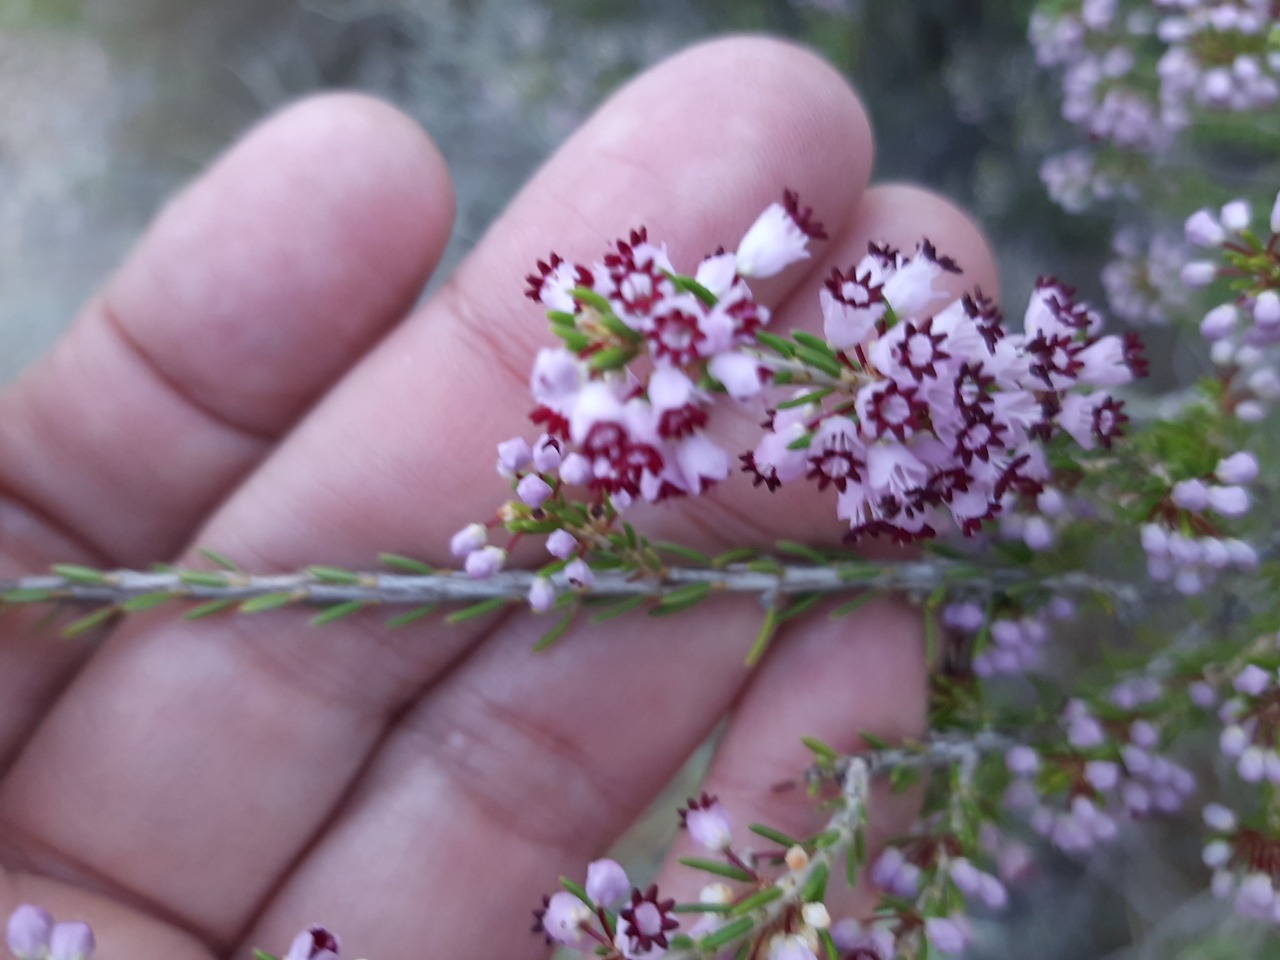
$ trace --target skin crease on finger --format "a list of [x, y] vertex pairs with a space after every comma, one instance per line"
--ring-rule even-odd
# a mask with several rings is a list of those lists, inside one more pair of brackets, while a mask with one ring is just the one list
[[[346, 933], [357, 951], [380, 957], [466, 954], [501, 940], [517, 956], [537, 947], [496, 929], [559, 869], [581, 870], [571, 859], [596, 852], [738, 695], [747, 678], [739, 663], [752, 616], [739, 609], [693, 651], [682, 651], [694, 685], [664, 689], [670, 674], [659, 637], [613, 636], [618, 654], [576, 634], [566, 638], [565, 650], [594, 651], [582, 664], [547, 656], [521, 674], [512, 660], [530, 656], [527, 622], [491, 638], [438, 693], [440, 706], [415, 706], [378, 755], [368, 758], [384, 734], [367, 702], [357, 714], [315, 695], [280, 666], [255, 676], [252, 662], [229, 655], [227, 645], [277, 644], [341, 674], [386, 683], [383, 709], [399, 709], [451, 655], [415, 663], [398, 650], [362, 644], [357, 659], [341, 634], [317, 635], [281, 616], [245, 628], [193, 627], [183, 636], [161, 619], [124, 631], [59, 711], [0, 795], [0, 810], [29, 858], [120, 884], [223, 943], [236, 935], [287, 866], [294, 872], [250, 937], [271, 948], [320, 915]], [[422, 554], [462, 523], [493, 508], [501, 487], [454, 465], [492, 462], [492, 444], [518, 429], [519, 385], [502, 382], [501, 396], [464, 351], [433, 359], [452, 379], [433, 378], [427, 346], [448, 329], [448, 309], [430, 307], [356, 370], [205, 533], [219, 546], [252, 560], [357, 562], [380, 549]], [[785, 185], [797, 186], [841, 232], [852, 219], [927, 232], [941, 245], [950, 236], [934, 226], [963, 218], [925, 193], [870, 193], [859, 208], [856, 189], [829, 186], [860, 150], [846, 138], [821, 157], [781, 148], [762, 165], [720, 177], [714, 204], [705, 202], [706, 182], [681, 194], [680, 159], [650, 155], [613, 184], [568, 217], [564, 197], [596, 175], [581, 145], [539, 177], [456, 279], [477, 317], [512, 317], [511, 308], [487, 300], [519, 296], [497, 282], [510, 274], [513, 287], [549, 237], [567, 236], [566, 255], [586, 256], [641, 217], [670, 238], [681, 261], [728, 241]], [[490, 759], [532, 744], [544, 748], [551, 772], [590, 765], [620, 804], [592, 821], [574, 846], [518, 839], [501, 849], [492, 823], [473, 815], [443, 759], [417, 746], [437, 723], [461, 729], [469, 691], [558, 672], [565, 692], [587, 689], [623, 702], [656, 690], [675, 705], [711, 678], [715, 689], [681, 708], [674, 729], [640, 757], [599, 729], [589, 744], [565, 739], [554, 723], [511, 691], [507, 721], [549, 731], [541, 740], [520, 739], [488, 746]], [[777, 102], [751, 104], [756, 125], [807, 142], [865, 122], [838, 77], [808, 55], [765, 41], [735, 41], [697, 51], [664, 66], [666, 82], [686, 91], [693, 82], [729, 103], [754, 89]], [[298, 855], [364, 767], [369, 776], [306, 858]], [[192, 730], [217, 731], [197, 770], [179, 760]], [[325, 445], [364, 431], [367, 442], [338, 463]], [[417, 418], [393, 425], [370, 416], [389, 401]], [[805, 524], [833, 521], [829, 505], [803, 513]], [[441, 516], [422, 515], [423, 495], [452, 508]], [[419, 437], [435, 429], [445, 450], [424, 450]], [[451, 914], [448, 925], [422, 913], [423, 901]], [[953, 235], [977, 252], [976, 233], [966, 224]], [[432, 638], [458, 651], [478, 637]], [[626, 649], [637, 663], [663, 666], [631, 677]], [[523, 692], [547, 709], [546, 683]], [[212, 849], [222, 858], [216, 870], [198, 871]], [[511, 341], [530, 358], [533, 343], [517, 332]], [[140, 695], [128, 716], [117, 709], [125, 696]], [[706, 622], [688, 621], [681, 630], [697, 638]], [[665, 91], [652, 75], [634, 89]], [[74, 789], [78, 781], [99, 786], [92, 798]], [[912, 634], [908, 618], [885, 632]], [[148, 691], [138, 691], [139, 673], [154, 678]], [[432, 811], [432, 795], [455, 806]], [[525, 794], [518, 778], [507, 785], [518, 798]], [[786, 96], [808, 101], [798, 112]]]

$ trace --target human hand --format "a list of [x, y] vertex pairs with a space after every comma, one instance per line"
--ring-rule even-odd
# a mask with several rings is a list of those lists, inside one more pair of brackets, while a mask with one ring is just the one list
[[[831, 268], [857, 259], [870, 239], [912, 246], [925, 235], [966, 269], [955, 286], [995, 288], [993, 264], [978, 231], [950, 205], [913, 187], [867, 187], [872, 143], [863, 111], [840, 77], [809, 54], [771, 40], [731, 39], [693, 49], [649, 72], [612, 99], [533, 179], [434, 298], [400, 322], [441, 254], [454, 205], [442, 157], [412, 123], [384, 105], [351, 94], [312, 98], [263, 123], [174, 202], [56, 350], [0, 398], [0, 560], [10, 574], [61, 561], [137, 566], [211, 547], [253, 570], [290, 570], [315, 562], [367, 567], [380, 550], [448, 563], [448, 535], [504, 498], [492, 468], [494, 443], [520, 429], [530, 358], [549, 337], [539, 311], [520, 296], [523, 275], [549, 248], [582, 259], [641, 223], [683, 263], [737, 238], [764, 205], [791, 186], [816, 210], [832, 237], [807, 265], [756, 287], [781, 330], [816, 325], [814, 287]], [[0, 649], [0, 910], [31, 901], [94, 924], [104, 957], [246, 955], [252, 945], [280, 951], [298, 929], [318, 919], [344, 936], [346, 954], [376, 957], [538, 956], [544, 949], [524, 920], [543, 892], [608, 847], [729, 709], [734, 712], [706, 784], [736, 815], [803, 833], [816, 814], [801, 796], [768, 791], [806, 765], [801, 733], [852, 749], [859, 729], [894, 738], [922, 729], [925, 675], [918, 613], [878, 600], [851, 621], [802, 623], [752, 672], [741, 667], [760, 614], [750, 603], [713, 600], [662, 625], [624, 618], [599, 634], [584, 625], [540, 655], [528, 649], [546, 625], [522, 613], [388, 632], [376, 611], [319, 630], [291, 611], [180, 623], [167, 610], [130, 616], [86, 662], [84, 647], [29, 634], [15, 618]], [[830, 503], [785, 489], [768, 501], [739, 477], [707, 497], [645, 514], [644, 528], [700, 548], [839, 538]], [[725, 412], [721, 436], [747, 438], [758, 413]]]

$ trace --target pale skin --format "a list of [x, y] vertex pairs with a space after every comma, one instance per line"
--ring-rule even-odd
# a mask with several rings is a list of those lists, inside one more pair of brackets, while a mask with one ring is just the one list
[[[681, 266], [736, 240], [765, 205], [793, 187], [832, 234], [810, 261], [756, 288], [782, 330], [818, 327], [817, 283], [880, 239], [911, 247], [925, 235], [966, 269], [962, 283], [995, 292], [995, 268], [978, 228], [945, 201], [910, 186], [868, 186], [873, 145], [864, 111], [841, 77], [811, 54], [771, 40], [734, 38], [691, 50], [648, 72], [611, 99], [534, 177], [435, 297], [411, 309], [451, 230], [454, 198], [440, 153], [412, 120], [357, 94], [314, 97], [263, 121], [172, 202], [56, 349], [0, 397], [0, 573], [8, 575], [66, 561], [125, 567], [167, 559], [196, 564], [195, 546], [211, 547], [258, 571], [327, 563], [369, 568], [381, 550], [448, 564], [447, 538], [464, 523], [487, 517], [508, 492], [492, 469], [495, 442], [525, 432], [528, 364], [549, 337], [536, 307], [522, 297], [522, 276], [550, 250], [587, 262], [627, 229], [644, 223]], [[734, 713], [707, 782], [742, 824], [760, 819], [799, 833], [821, 820], [800, 795], [767, 789], [805, 767], [804, 733], [852, 750], [862, 729], [893, 738], [921, 730], [924, 672], [919, 613], [885, 601], [835, 624], [819, 616], [790, 632], [754, 672], [741, 665], [761, 613], [751, 602], [716, 601], [658, 626], [643, 615], [574, 630], [543, 655], [527, 649], [549, 624], [522, 613], [449, 627], [429, 623], [389, 634], [379, 614], [319, 629], [292, 611], [182, 624], [171, 610], [134, 616], [96, 646], [33, 635], [13, 613], [0, 622], [0, 913], [28, 901], [95, 926], [102, 958], [245, 956], [253, 945], [281, 952], [298, 929], [318, 920], [344, 936], [344, 956], [377, 958], [539, 957], [546, 947], [527, 932], [529, 911], [562, 873], [576, 877], [627, 826], [728, 709]], [[838, 542], [833, 497], [790, 492], [768, 495], [738, 476], [706, 498], [643, 514], [646, 529], [706, 549], [782, 538]], [[735, 450], [749, 447], [757, 410], [723, 415], [717, 428]], [[661, 880], [679, 897], [697, 889], [666, 869]]]

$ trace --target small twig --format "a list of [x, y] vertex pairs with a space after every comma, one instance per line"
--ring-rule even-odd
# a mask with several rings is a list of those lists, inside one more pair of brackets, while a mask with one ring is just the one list
[[[187, 571], [154, 572], [118, 570], [94, 572], [94, 577], [38, 575], [0, 581], [0, 601], [7, 604], [59, 602], [94, 604], [122, 604], [140, 597], [167, 594], [173, 599], [243, 601], [267, 595], [288, 594], [292, 603], [327, 605], [355, 602], [386, 605], [418, 605], [441, 602], [465, 603], [497, 598], [516, 599], [526, 596], [537, 573], [510, 569], [481, 581], [453, 571], [416, 575], [352, 571], [342, 583], [306, 572], [272, 575], [200, 572], [199, 582]], [[1042, 578], [1018, 569], [985, 569], [944, 560], [923, 562], [834, 564], [828, 566], [779, 564], [768, 571], [735, 564], [726, 568], [669, 568], [661, 579], [637, 577], [630, 571], [600, 571], [583, 595], [602, 598], [659, 597], [686, 585], [707, 583], [718, 592], [767, 596], [807, 594], [832, 595], [869, 589], [924, 597], [944, 585], [973, 597], [1019, 588], [1038, 588], [1055, 595], [1102, 596], [1119, 606], [1134, 607], [1142, 600], [1139, 588], [1075, 571]], [[562, 590], [569, 590], [561, 574], [551, 578]]]
[[[851, 757], [841, 775], [842, 803], [828, 823], [824, 833], [836, 832], [840, 835], [834, 842], [815, 848], [805, 865], [798, 870], [788, 872], [774, 881], [774, 886], [785, 890], [783, 895], [758, 908], [753, 914], [754, 922], [751, 929], [743, 933], [736, 942], [756, 937], [778, 922], [789, 911], [796, 907], [806, 886], [819, 870], [825, 870], [829, 876], [836, 874], [832, 867], [838, 856], [849, 848], [858, 832], [866, 822], [870, 782], [870, 765], [865, 757]], [[669, 951], [664, 956], [664, 960], [705, 960], [708, 953], [695, 947]]]

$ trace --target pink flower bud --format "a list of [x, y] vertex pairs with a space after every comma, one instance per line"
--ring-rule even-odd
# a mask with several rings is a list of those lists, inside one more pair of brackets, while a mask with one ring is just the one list
[[93, 933], [89, 925], [83, 922], [74, 921], [55, 924], [50, 935], [48, 960], [88, 960], [92, 955], [96, 946]]
[[1242, 727], [1232, 724], [1224, 728], [1219, 739], [1219, 749], [1226, 757], [1240, 757], [1250, 741], [1248, 735]]
[[566, 579], [570, 585], [578, 589], [588, 589], [594, 582], [595, 578], [594, 573], [585, 561], [579, 558], [572, 561], [566, 566], [564, 571]]
[[1233, 686], [1237, 692], [1250, 696], [1259, 696], [1271, 686], [1272, 678], [1270, 673], [1255, 664], [1248, 664], [1234, 677]]
[[1220, 460], [1215, 469], [1215, 477], [1222, 483], [1232, 485], [1242, 485], [1251, 483], [1257, 476], [1259, 471], [1259, 465], [1254, 455], [1246, 451], [1242, 451]]
[[459, 557], [465, 557], [484, 546], [487, 541], [487, 531], [484, 525], [477, 523], [472, 523], [455, 533], [451, 539], [450, 548], [453, 555]]
[[1234, 330], [1238, 320], [1238, 313], [1236, 307], [1231, 304], [1222, 304], [1210, 310], [1205, 316], [1200, 327], [1201, 334], [1208, 340], [1215, 341], [1225, 338]]
[[1085, 777], [1094, 788], [1105, 793], [1115, 788], [1119, 781], [1119, 768], [1114, 762], [1095, 760], [1087, 762], [1085, 769]]
[[532, 610], [540, 613], [545, 612], [553, 606], [557, 597], [554, 585], [546, 577], [535, 577], [531, 584], [528, 595], [528, 601]]
[[631, 883], [623, 867], [615, 861], [607, 858], [591, 862], [588, 866], [585, 888], [589, 897], [598, 904], [608, 907], [613, 905], [631, 892]]
[[1208, 210], [1200, 210], [1187, 219], [1185, 226], [1185, 235], [1188, 242], [1194, 245], [1207, 248], [1221, 245], [1226, 238], [1226, 234], [1212, 213]]
[[1233, 232], [1241, 232], [1248, 228], [1252, 214], [1250, 204], [1244, 200], [1234, 200], [1223, 206], [1221, 213], [1221, 223], [1224, 228]]
[[1227, 807], [1219, 803], [1211, 803], [1206, 805], [1203, 811], [1203, 818], [1206, 825], [1212, 830], [1223, 833], [1228, 833], [1235, 830], [1237, 823], [1234, 813]]
[[40, 960], [45, 956], [49, 946], [51, 933], [53, 928], [53, 919], [49, 912], [40, 907], [30, 904], [25, 904], [18, 907], [9, 917], [7, 927], [7, 943], [9, 951], [19, 960]]
[[499, 472], [508, 475], [512, 474], [526, 466], [532, 460], [532, 452], [528, 443], [525, 439], [518, 437], [497, 444]]
[[468, 575], [475, 579], [487, 579], [501, 570], [505, 562], [507, 555], [505, 550], [494, 546], [486, 546], [474, 551], [467, 556], [465, 563], [465, 569]]
[[1270, 229], [1273, 234], [1280, 233], [1280, 193], [1278, 193], [1274, 203], [1270, 218]]
[[590, 481], [592, 477], [591, 463], [583, 456], [577, 453], [569, 453], [561, 463], [559, 473], [562, 481], [570, 485], [584, 485]]
[[1197, 479], [1191, 479], [1178, 482], [1173, 487], [1171, 493], [1171, 501], [1180, 508], [1194, 512], [1198, 512], [1204, 510], [1208, 504], [1208, 489], [1205, 483]]
[[1248, 492], [1241, 486], [1218, 486], [1209, 488], [1209, 507], [1223, 516], [1233, 518], [1243, 516], [1250, 509], [1250, 498]]
[[525, 476], [517, 483], [516, 492], [521, 501], [532, 508], [538, 508], [553, 492], [552, 487], [536, 474], [530, 473]]
[[552, 532], [547, 538], [546, 547], [549, 553], [560, 559], [568, 559], [578, 549], [578, 542], [573, 535], [562, 529], [558, 529]]
[[1252, 783], [1260, 782], [1265, 776], [1265, 759], [1262, 749], [1256, 746], [1248, 746], [1241, 754], [1237, 763], [1237, 773], [1245, 782]]
[[952, 954], [963, 952], [968, 943], [968, 924], [959, 914], [949, 918], [930, 917], [925, 921], [925, 935], [932, 946], [941, 953]]
[[1280, 324], [1280, 295], [1274, 290], [1267, 289], [1258, 295], [1253, 306], [1254, 322], [1261, 326], [1268, 327]]
[[1206, 286], [1214, 280], [1217, 270], [1217, 265], [1209, 261], [1193, 261], [1186, 264], [1181, 271], [1181, 279], [1184, 285], [1191, 288], [1198, 288]]
[[1040, 764], [1039, 756], [1033, 748], [1025, 745], [1016, 745], [1008, 750], [1005, 755], [1006, 766], [1011, 774], [1016, 777], [1025, 778], [1031, 777], [1038, 771]]

